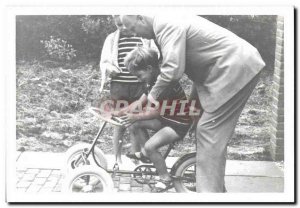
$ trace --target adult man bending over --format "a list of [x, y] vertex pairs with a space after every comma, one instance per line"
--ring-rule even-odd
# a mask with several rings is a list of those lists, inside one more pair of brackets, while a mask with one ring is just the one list
[[172, 81], [179, 80], [185, 72], [194, 83], [195, 89], [194, 93], [198, 94], [203, 110], [202, 116], [197, 125], [196, 131], [197, 145], [197, 192], [223, 192], [227, 147], [228, 141], [232, 137], [237, 122], [242, 110], [258, 81], [259, 75], [265, 64], [257, 50], [247, 42], [231, 32], [199, 16], [182, 16], [177, 14], [175, 15], [155, 16], [127, 15], [121, 16], [121, 21], [126, 28], [137, 35], [147, 39], [155, 39], [162, 53], [162, 59], [161, 72], [156, 82], [148, 96], [149, 101], [156, 100], [162, 92], [169, 86]]

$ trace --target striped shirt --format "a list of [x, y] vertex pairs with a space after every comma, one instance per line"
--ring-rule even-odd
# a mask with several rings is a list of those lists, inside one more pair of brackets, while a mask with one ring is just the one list
[[118, 44], [118, 63], [119, 67], [122, 71], [121, 73], [114, 77], [113, 77], [111, 81], [117, 82], [128, 83], [135, 83], [140, 82], [136, 76], [131, 75], [127, 68], [125, 67], [124, 62], [125, 58], [129, 52], [130, 52], [139, 46], [142, 46], [142, 41], [140, 37], [132, 37], [120, 36]]

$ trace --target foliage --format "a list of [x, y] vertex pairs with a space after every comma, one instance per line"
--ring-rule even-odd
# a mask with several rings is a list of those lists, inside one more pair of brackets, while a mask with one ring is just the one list
[[101, 21], [100, 19], [96, 19], [92, 18], [89, 16], [85, 16], [81, 18], [82, 26], [83, 32], [84, 30], [87, 34], [91, 33], [89, 34], [95, 34], [100, 32], [101, 25]]
[[273, 71], [274, 65], [275, 50], [276, 32], [276, 16], [272, 15], [234, 15], [236, 16], [228, 15], [219, 16], [213, 15], [209, 15], [205, 16], [202, 16], [223, 27], [228, 29], [239, 36], [247, 41], [257, 48], [266, 63], [266, 67], [269, 71]]
[[[65, 15], [57, 16], [53, 15], [33, 16], [21, 16], [16, 17], [16, 51], [18, 60], [46, 59], [47, 53], [44, 49], [44, 45], [40, 43], [40, 40], [49, 40], [51, 36], [67, 41], [76, 51], [76, 60], [98, 62], [104, 41], [108, 34], [112, 32], [116, 29], [112, 17], [108, 15]], [[263, 58], [267, 64], [267, 68], [272, 71], [273, 69], [275, 52], [276, 16], [256, 15], [244, 15], [240, 16], [224, 15], [207, 15], [202, 16], [217, 24], [228, 29], [249, 42], [259, 50]]]
[[[108, 34], [116, 29], [111, 16], [82, 16], [67, 15], [63, 16], [16, 16], [16, 51], [18, 63], [17, 68], [17, 148], [22, 150], [41, 151], [54, 151], [63, 152], [70, 146], [77, 142], [91, 142], [99, 127], [98, 120], [88, 113], [88, 106], [97, 106], [101, 102], [99, 98], [104, 99], [108, 96], [107, 88], [101, 96], [98, 91], [100, 84], [99, 72], [89, 64], [78, 65], [79, 61], [90, 62], [98, 62], [103, 43]], [[267, 64], [268, 71], [258, 85], [242, 113], [236, 130], [236, 134], [229, 143], [228, 155], [230, 159], [242, 159], [251, 160], [268, 159], [266, 151], [269, 145], [269, 123], [271, 91], [271, 82], [270, 73], [273, 69], [274, 60], [276, 25], [276, 16], [247, 16], [203, 16], [206, 18], [232, 31], [252, 44], [259, 50]], [[108, 126], [103, 133], [98, 144], [105, 153], [112, 153], [112, 127]], [[182, 152], [195, 150], [195, 138], [186, 137], [176, 148], [172, 155], [179, 156]], [[68, 53], [72, 62], [64, 68], [58, 67], [50, 67], [43, 65], [49, 57], [50, 52], [56, 55], [49, 58], [67, 61]], [[185, 78], [180, 81], [185, 87], [186, 92], [190, 91], [191, 81]], [[36, 60], [33, 65], [20, 60]], [[56, 45], [61, 47], [60, 53], [54, 49]], [[70, 47], [76, 52], [76, 57], [72, 55]], [[45, 51], [45, 42], [47, 46]]]
[[[116, 29], [112, 21], [112, 17], [103, 15], [99, 16], [67, 15], [36, 15], [28, 16], [18, 15], [16, 18], [16, 52], [17, 60], [31, 60], [36, 59], [41, 60], [47, 58], [47, 53], [44, 49], [44, 45], [39, 41], [44, 40], [49, 40], [51, 36], [67, 41], [77, 52], [76, 60], [98, 61], [103, 43], [107, 35]], [[95, 25], [91, 19], [98, 19]]]
[[55, 60], [64, 61], [70, 61], [74, 58], [76, 57], [76, 50], [74, 50], [72, 45], [66, 43], [68, 42], [59, 38], [55, 38], [52, 36], [51, 35], [49, 40], [41, 40], [41, 43], [45, 45], [44, 46], [46, 50], [49, 57]]

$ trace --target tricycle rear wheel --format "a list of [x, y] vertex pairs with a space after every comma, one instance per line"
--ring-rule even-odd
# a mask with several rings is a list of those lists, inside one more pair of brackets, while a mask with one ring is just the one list
[[195, 156], [193, 157], [188, 157], [180, 162], [174, 172], [175, 179], [174, 182], [174, 186], [177, 192], [196, 192], [196, 158]]

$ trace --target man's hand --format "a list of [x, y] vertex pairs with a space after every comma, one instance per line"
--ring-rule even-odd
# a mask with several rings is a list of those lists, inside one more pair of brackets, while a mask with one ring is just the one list
[[121, 73], [121, 68], [120, 70], [117, 66], [111, 65], [107, 67], [107, 72], [108, 72], [110, 77], [114, 77]]
[[189, 137], [192, 137], [196, 130], [197, 124], [198, 123], [194, 121], [191, 126], [189, 130]]
[[126, 115], [126, 113], [127, 113], [129, 109], [125, 107], [125, 108], [120, 109], [122, 110], [117, 111], [113, 111], [112, 114], [114, 116], [120, 117]]
[[195, 132], [196, 134], [196, 128], [200, 118], [203, 111], [202, 110], [199, 116], [192, 116], [193, 122], [189, 130], [189, 136], [192, 137]]

